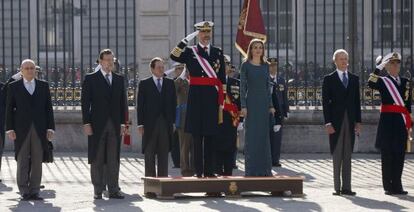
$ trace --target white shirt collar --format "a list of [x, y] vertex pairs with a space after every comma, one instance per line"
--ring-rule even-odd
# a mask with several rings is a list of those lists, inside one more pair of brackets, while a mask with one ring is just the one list
[[198, 44], [203, 48], [206, 47], [209, 49], [210, 49], [210, 43], [206, 45], [204, 45], [201, 43]]
[[348, 70], [342, 71], [338, 69], [336, 69], [337, 72], [341, 80], [342, 80], [343, 76], [343, 73], [345, 73], [345, 74], [349, 79], [348, 74]]
[[206, 45], [206, 46], [201, 43], [198, 44], [204, 49], [204, 47], [207, 47], [207, 53], [210, 54], [210, 48], [211, 50], [210, 46], [210, 43]]
[[26, 80], [23, 76], [24, 83], [32, 83], [36, 80], [34, 79], [33, 79], [30, 81]]
[[156, 83], [157, 83], [157, 80], [160, 79], [160, 80], [161, 85], [163, 81], [163, 77], [159, 77], [161, 78], [155, 76], [155, 75], [152, 74], [153, 81]]
[[112, 72], [106, 73], [108, 72], [106, 72], [101, 68], [100, 70], [104, 77], [106, 77], [106, 74], [109, 74], [109, 78], [113, 77], [112, 76]]

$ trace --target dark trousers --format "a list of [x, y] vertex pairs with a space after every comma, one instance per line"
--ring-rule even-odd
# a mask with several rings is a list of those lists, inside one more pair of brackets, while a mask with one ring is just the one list
[[391, 151], [388, 149], [382, 149], [381, 152], [382, 177], [383, 183], [383, 187], [385, 191], [399, 191], [403, 190], [401, 180], [404, 164], [405, 154], [404, 150], [403, 152], [395, 152]]
[[43, 150], [40, 138], [39, 138], [35, 129], [34, 125], [32, 125], [24, 142], [18, 154], [17, 159], [17, 182], [19, 190], [21, 195], [28, 194], [38, 194], [40, 190], [40, 187], [42, 175]]
[[2, 157], [4, 149], [4, 137], [0, 136], [0, 170], [1, 172], [2, 164]]
[[91, 179], [94, 186], [94, 190], [95, 194], [100, 194], [103, 190], [107, 183], [108, 186], [108, 191], [110, 195], [119, 191], [119, 158], [118, 151], [120, 139], [119, 135], [116, 135], [115, 129], [111, 120], [108, 120], [102, 133], [102, 135], [99, 141], [99, 144], [95, 160], [91, 164]]
[[182, 176], [190, 176], [194, 175], [194, 147], [192, 138], [191, 134], [187, 133], [182, 129], [177, 129], [179, 135], [180, 149], [180, 164], [181, 172]]
[[224, 151], [216, 150], [215, 158], [216, 164], [216, 173], [223, 176], [231, 176], [232, 174], [233, 169], [234, 165], [234, 159], [235, 151]]
[[271, 148], [272, 164], [279, 164], [280, 162], [281, 141], [282, 139], [282, 131], [283, 127], [282, 126], [278, 132], [274, 132], [273, 130], [273, 126], [271, 126], [270, 131], [270, 140]]
[[351, 155], [352, 157], [351, 131], [348, 119], [347, 113], [345, 112], [344, 118], [338, 139], [335, 149], [333, 153], [333, 161], [334, 187], [335, 191], [341, 191], [341, 173], [342, 175], [342, 190], [351, 190]]
[[176, 130], [173, 134], [171, 145], [171, 157], [173, 162], [173, 166], [176, 167], [180, 167], [180, 145], [179, 136], [177, 131]]
[[194, 155], [195, 171], [197, 176], [200, 177], [204, 174], [204, 178], [205, 177], [213, 176], [214, 170], [214, 157], [213, 159], [214, 151], [214, 145], [212, 136], [207, 136], [193, 135], [194, 147]]
[[[145, 176], [156, 177], [164, 177], [168, 176], [168, 162], [169, 142], [170, 140], [168, 131], [170, 127], [169, 127], [167, 122], [163, 117], [159, 117], [155, 125], [153, 132], [152, 131], [150, 136], [144, 138], [149, 140], [144, 152], [145, 162]], [[156, 158], [157, 160], [157, 173], [156, 170]], [[145, 131], [143, 135], [145, 136]]]

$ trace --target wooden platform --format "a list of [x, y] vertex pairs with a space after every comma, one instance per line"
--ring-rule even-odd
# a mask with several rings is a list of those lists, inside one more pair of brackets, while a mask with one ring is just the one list
[[255, 177], [233, 176], [225, 177], [207, 178], [185, 177], [166, 177], [162, 178], [148, 177], [143, 177], [144, 185], [144, 193], [156, 193], [157, 198], [168, 199], [174, 198], [174, 194], [183, 193], [193, 193], [197, 192], [210, 193], [216, 193], [221, 192], [230, 197], [240, 196], [241, 192], [258, 191], [271, 192], [272, 195], [281, 195], [285, 192], [289, 193], [290, 192], [292, 196], [303, 196], [303, 183], [304, 177], [300, 176], [290, 176], [276, 175], [271, 177]]

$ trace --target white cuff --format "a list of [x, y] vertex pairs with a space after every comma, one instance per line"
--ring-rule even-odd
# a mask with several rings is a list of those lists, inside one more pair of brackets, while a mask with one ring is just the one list
[[47, 129], [47, 131], [53, 133], [54, 135], [55, 131], [52, 129]]
[[331, 126], [333, 124], [330, 122], [328, 123], [326, 123], [325, 126]]
[[144, 125], [138, 125], [138, 128], [144, 127]]

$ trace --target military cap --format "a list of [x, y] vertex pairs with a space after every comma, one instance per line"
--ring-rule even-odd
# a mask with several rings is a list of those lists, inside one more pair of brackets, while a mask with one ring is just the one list
[[278, 59], [276, 58], [268, 58], [267, 61], [269, 64], [277, 64], [278, 63]]
[[193, 26], [197, 29], [195, 30], [204, 31], [211, 31], [214, 25], [214, 23], [210, 21], [204, 21], [197, 23]]
[[393, 53], [389, 53], [391, 54], [389, 62], [390, 61], [396, 61], [401, 62], [401, 55], [400, 54], [396, 52], [391, 52]]

